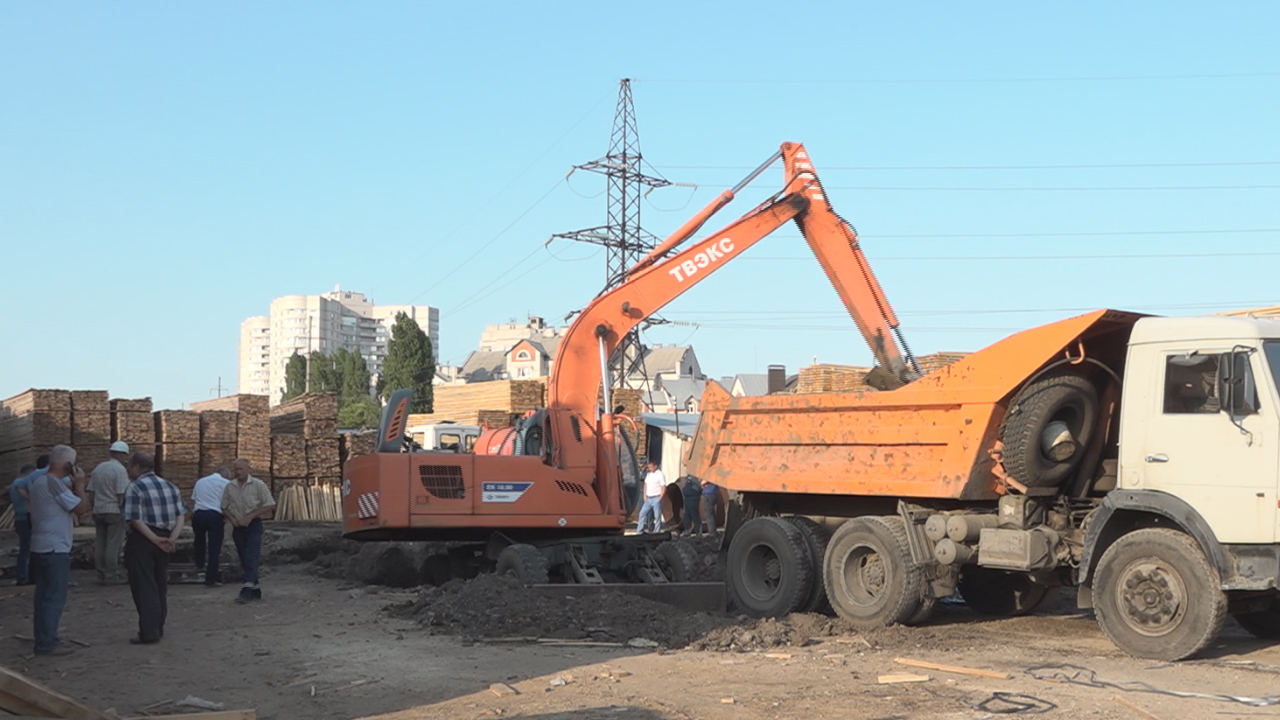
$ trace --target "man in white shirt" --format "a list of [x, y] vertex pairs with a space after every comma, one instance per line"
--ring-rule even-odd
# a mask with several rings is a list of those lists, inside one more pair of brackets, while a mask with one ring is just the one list
[[130, 482], [126, 467], [130, 454], [129, 446], [124, 441], [115, 441], [110, 447], [110, 459], [98, 464], [92, 471], [86, 490], [86, 498], [92, 511], [95, 528], [94, 558], [99, 584], [123, 583], [125, 579], [120, 571], [120, 555], [124, 540], [126, 525], [120, 512], [124, 494]]
[[648, 527], [652, 527], [651, 532], [660, 532], [662, 525], [662, 499], [667, 483], [665, 476], [655, 462], [647, 462], [646, 467], [647, 473], [643, 481], [644, 501], [640, 512], [637, 534], [646, 534]]
[[220, 558], [224, 535], [224, 517], [221, 510], [223, 494], [230, 480], [231, 470], [223, 465], [210, 475], [200, 478], [194, 485], [192, 496], [194, 511], [192, 523], [194, 534], [194, 559], [198, 571], [202, 572], [205, 586], [210, 587], [220, 586]]

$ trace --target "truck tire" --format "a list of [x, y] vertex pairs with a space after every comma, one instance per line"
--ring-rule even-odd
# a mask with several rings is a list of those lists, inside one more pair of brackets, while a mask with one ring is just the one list
[[[1098, 393], [1093, 383], [1086, 378], [1076, 374], [1056, 374], [1039, 379], [1023, 388], [1011, 404], [1001, 435], [1003, 446], [1002, 461], [1008, 476], [1030, 487], [1056, 487], [1077, 467], [1093, 432], [1097, 415]], [[1042, 448], [1042, 432], [1055, 420], [1065, 423], [1076, 443], [1076, 450], [1066, 460], [1056, 461], [1046, 456]]]
[[995, 617], [1007, 617], [1031, 614], [1042, 604], [1049, 594], [1050, 587], [1034, 582], [1025, 574], [975, 566], [968, 566], [963, 569], [958, 585], [959, 592], [971, 610], [980, 615]]
[[679, 541], [665, 541], [658, 545], [654, 552], [663, 571], [669, 581], [674, 582], [695, 582], [698, 576], [697, 570], [699, 565], [697, 552], [690, 544]]
[[497, 558], [495, 572], [500, 575], [506, 575], [514, 578], [525, 585], [544, 584], [549, 582], [548, 562], [538, 549], [531, 545], [525, 544], [513, 544], [503, 549]]
[[1093, 591], [1096, 617], [1102, 630], [1116, 646], [1135, 657], [1168, 661], [1180, 660], [1197, 653], [1216, 637], [1225, 622], [1227, 603], [1225, 593], [1221, 590], [1219, 573], [1208, 561], [1196, 541], [1184, 533], [1168, 528], [1148, 528], [1134, 531], [1120, 537], [1101, 557], [1095, 573]]
[[826, 550], [830, 537], [826, 528], [808, 517], [800, 516], [789, 516], [782, 518], [800, 530], [808, 549], [813, 570], [808, 595], [802, 604], [797, 608], [797, 612], [816, 612], [826, 614], [831, 614], [831, 607], [826, 597], [822, 569]]
[[798, 609], [808, 597], [813, 573], [809, 549], [800, 530], [796, 526], [777, 517], [759, 517], [744, 523], [733, 537], [728, 553], [727, 577], [729, 589], [736, 604], [746, 614], [759, 617], [782, 617]]
[[922, 573], [911, 557], [904, 521], [898, 517], [865, 516], [846, 521], [832, 536], [824, 559], [824, 581], [827, 596], [836, 614], [859, 629], [870, 629], [907, 622], [914, 619], [922, 603]]
[[1248, 632], [1259, 639], [1272, 640], [1280, 639], [1280, 597], [1272, 600], [1269, 606], [1265, 609], [1257, 611], [1237, 613], [1233, 615], [1234, 619]]

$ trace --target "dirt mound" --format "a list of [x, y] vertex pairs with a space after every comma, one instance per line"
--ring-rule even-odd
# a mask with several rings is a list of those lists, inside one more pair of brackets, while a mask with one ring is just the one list
[[789, 646], [801, 646], [812, 644], [819, 639], [854, 635], [858, 632], [840, 619], [817, 614], [794, 614], [781, 619], [740, 620], [731, 625], [715, 629], [689, 643], [688, 648], [699, 650], [728, 651], [743, 652]]
[[546, 594], [528, 589], [510, 577], [487, 574], [471, 580], [456, 580], [424, 590], [415, 601], [391, 609], [398, 615], [415, 619], [433, 633], [459, 635], [465, 638], [528, 637], [583, 639], [613, 642], [626, 642], [638, 638], [652, 641], [666, 647], [682, 647], [711, 631], [735, 622], [730, 618], [702, 613], [689, 613], [654, 601], [614, 592], [583, 599]]
[[[637, 639], [653, 641], [661, 647], [733, 652], [746, 652], [807, 645], [829, 638], [859, 636], [858, 632], [840, 619], [817, 614], [798, 614], [780, 619], [753, 619], [701, 612], [691, 613], [672, 606], [613, 591], [586, 599], [546, 594], [528, 589], [512, 578], [488, 574], [469, 580], [454, 580], [422, 591], [416, 600], [388, 609], [395, 615], [414, 619], [434, 634], [450, 634], [469, 638], [528, 637], [576, 639], [625, 643]], [[860, 641], [868, 647], [897, 644], [896, 629], [887, 629]]]

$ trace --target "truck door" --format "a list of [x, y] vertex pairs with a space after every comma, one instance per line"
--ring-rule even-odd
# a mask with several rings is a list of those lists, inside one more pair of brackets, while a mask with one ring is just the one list
[[1143, 488], [1167, 492], [1188, 502], [1208, 523], [1220, 543], [1271, 543], [1277, 537], [1277, 472], [1280, 461], [1276, 408], [1263, 355], [1258, 347], [1237, 346], [1178, 353], [1161, 353], [1161, 369], [1151, 381], [1160, 383], [1148, 397], [1155, 401], [1140, 422], [1140, 452], [1125, 455], [1140, 464], [1138, 474]]

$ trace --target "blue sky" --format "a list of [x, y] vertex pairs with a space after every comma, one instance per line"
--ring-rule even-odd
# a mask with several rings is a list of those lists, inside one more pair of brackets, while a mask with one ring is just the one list
[[[853, 223], [916, 352], [977, 349], [1013, 331], [1103, 305], [1177, 315], [1280, 303], [1278, 107], [1280, 68], [1275, 49], [1280, 7], [1272, 3], [803, 3], [294, 3], [249, 4], [8, 2], [0, 10], [0, 236], [5, 268], [1, 397], [33, 386], [106, 389], [121, 397], [152, 395], [159, 407], [177, 407], [235, 383], [239, 323], [282, 294], [323, 292], [338, 283], [387, 304], [426, 303], [442, 308], [440, 359], [461, 363], [486, 324], [536, 314], [555, 320], [590, 301], [603, 281], [604, 259], [595, 246], [546, 241], [552, 234], [605, 223], [604, 179], [568, 169], [607, 153], [619, 78], [632, 77], [643, 154], [652, 171], [684, 185], [650, 193], [641, 212], [644, 228], [664, 236], [788, 140], [807, 144], [836, 210]], [[869, 354], [795, 230], [786, 227], [670, 305], [664, 316], [680, 323], [647, 332], [648, 342], [692, 342], [711, 376], [820, 362], [867, 363]], [[766, 172], [724, 215], [724, 224], [781, 187], [781, 172]]]

